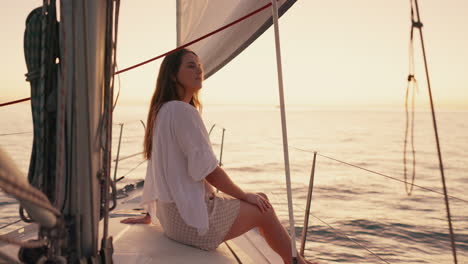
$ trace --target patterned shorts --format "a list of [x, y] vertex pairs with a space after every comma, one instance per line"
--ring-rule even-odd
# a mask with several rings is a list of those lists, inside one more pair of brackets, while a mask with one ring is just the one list
[[180, 215], [175, 204], [176, 203], [166, 203], [157, 201], [157, 209], [163, 217], [164, 221], [160, 221], [166, 236], [181, 243], [199, 248], [207, 251], [215, 249], [222, 243], [224, 238], [230, 229], [237, 217], [239, 212], [240, 202], [239, 200], [228, 195], [222, 194], [217, 194], [213, 197], [204, 199], [207, 205], [209, 218], [209, 230], [205, 235], [200, 236], [197, 229], [186, 224]]

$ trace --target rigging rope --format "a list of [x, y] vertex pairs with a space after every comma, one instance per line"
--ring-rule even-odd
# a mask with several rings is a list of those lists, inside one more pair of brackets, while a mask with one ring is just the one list
[[335, 234], [339, 234], [345, 237], [354, 243], [358, 246], [369, 252], [371, 254], [383, 262], [390, 264], [389, 263], [389, 262], [379, 256], [375, 253], [371, 251], [371, 250], [364, 246], [359, 243], [354, 239], [345, 234], [344, 232], [337, 229], [333, 227], [332, 226], [321, 219], [313, 214], [310, 214], [310, 215], [318, 220], [329, 227]]
[[[120, 75], [117, 75], [118, 81], [118, 90], [113, 106], [112, 111], [114, 111], [119, 99], [121, 90], [121, 82]], [[115, 67], [118, 71], [118, 67], [116, 62], [115, 65]]]
[[[300, 151], [311, 153], [317, 152], [317, 155], [337, 162], [353, 167], [384, 177], [392, 180], [397, 181], [408, 184], [409, 183], [405, 181], [382, 173], [372, 170], [347, 162], [333, 158], [332, 157], [321, 154], [317, 151], [309, 150], [307, 150], [292, 146], [288, 146], [290, 147]], [[445, 193], [428, 188], [415, 184], [413, 185], [424, 190], [428, 191], [442, 195], [445, 195], [443, 194]], [[455, 200], [458, 200], [463, 202], [468, 203], [468, 200], [453, 196], [447, 196]]]
[[[390, 179], [396, 181], [409, 185], [415, 186], [421, 189], [441, 195], [444, 195], [444, 193], [436, 190], [425, 187], [412, 183], [408, 182], [406, 179], [402, 180], [392, 176], [379, 172], [369, 169], [344, 161], [334, 158], [330, 156], [324, 155], [315, 150], [309, 150], [289, 145], [289, 147], [300, 151], [311, 153], [317, 152], [317, 156], [318, 155], [331, 160], [359, 169]], [[142, 154], [142, 152], [138, 152], [127, 156], [122, 157], [118, 159], [120, 161], [128, 159]], [[463, 202], [468, 203], [468, 200], [454, 196], [450, 195], [449, 194], [449, 198]], [[127, 175], [132, 172], [135, 168], [131, 168], [125, 175]], [[277, 145], [277, 144], [269, 141], [265, 141], [271, 144]], [[215, 124], [210, 128], [212, 129], [217, 125]], [[137, 164], [137, 167], [141, 165], [142, 164]], [[131, 122], [138, 122], [136, 120]], [[125, 124], [129, 124], [126, 121]], [[114, 158], [114, 163], [116, 160]]]
[[458, 264], [457, 258], [454, 234], [452, 225], [451, 216], [448, 197], [449, 197], [447, 190], [443, 164], [438, 132], [434, 106], [432, 95], [427, 61], [424, 42], [422, 30], [422, 25], [419, 12], [418, 1], [414, 0], [414, 6], [413, 4], [413, 0], [410, 0], [411, 9], [415, 11], [417, 18], [416, 23], [420, 25], [418, 26], [421, 44], [424, 63], [429, 96], [434, 130], [437, 150], [442, 183], [445, 201], [448, 224], [451, 242], [452, 252], [455, 264]]
[[[108, 238], [109, 220], [109, 211], [116, 208], [116, 190], [115, 181], [111, 181], [111, 168], [112, 128], [112, 122], [113, 114], [116, 104], [113, 100], [115, 75], [117, 40], [118, 29], [117, 29], [119, 13], [120, 0], [108, 1], [106, 13], [106, 50], [105, 67], [104, 110], [103, 119], [101, 125], [101, 135], [105, 135], [105, 137], [100, 137], [100, 143], [101, 147], [104, 152], [102, 159], [103, 166], [101, 184], [101, 217], [103, 217], [103, 235], [101, 241], [101, 253], [103, 256], [112, 255], [112, 240]], [[109, 208], [110, 199], [112, 199], [113, 205]], [[120, 89], [117, 95], [117, 100], [120, 93]], [[108, 193], [111, 188], [112, 194]], [[119, 152], [120, 150], [120, 141], [119, 143]], [[121, 133], [122, 135], [122, 126]]]
[[30, 97], [26, 98], [25, 98], [12, 101], [4, 103], [2, 103], [1, 102], [0, 107], [9, 105], [18, 103], [30, 100]]
[[[367, 251], [371, 254], [379, 259], [384, 262], [389, 264], [389, 262], [383, 259], [375, 253], [371, 251], [371, 250], [359, 243], [354, 239], [353, 239], [347, 235], [343, 232], [333, 227], [329, 224], [322, 220], [318, 217], [311, 213], [310, 214], [310, 215], [329, 227], [332, 231], [333, 233], [341, 235], [345, 237], [358, 246]], [[274, 196], [276, 197], [280, 197], [280, 198], [282, 201], [287, 203], [286, 199], [281, 194], [280, 196], [279, 193], [273, 192], [270, 193], [274, 194], [279, 194]], [[295, 206], [305, 212], [306, 211], [304, 207], [303, 209], [303, 206], [296, 204]]]
[[[119, 71], [115, 72], [115, 74], [119, 74], [128, 71], [146, 64], [156, 60], [165, 56], [172, 53], [185, 48], [193, 44], [211, 36], [232, 26], [258, 13], [266, 9], [272, 5], [271, 2], [256, 10], [232, 22], [213, 31], [200, 37], [177, 48], [164, 53], [160, 55], [142, 62]], [[0, 104], [0, 107], [25, 101], [30, 100], [30, 98], [24, 98], [19, 100], [4, 103]]]
[[48, 197], [40, 191], [35, 188], [19, 175], [21, 174], [18, 169], [15, 165], [13, 161], [0, 148], [0, 188], [8, 194], [12, 195], [23, 203], [29, 203], [46, 210], [51, 212], [56, 215], [60, 215], [60, 212], [50, 204]]
[[22, 219], [18, 219], [18, 220], [11, 222], [0, 227], [0, 230], [12, 225], [17, 223], [22, 221], [20, 220]]
[[48, 243], [44, 240], [34, 241], [21, 241], [8, 237], [8, 235], [0, 235], [0, 241], [3, 241], [7, 243], [12, 244], [25, 248], [36, 248], [44, 246], [48, 245], [46, 244]]
[[6, 136], [13, 135], [26, 134], [30, 134], [33, 132], [18, 132], [16, 133], [10, 133], [0, 134], [0, 136]]
[[[118, 70], [117, 61], [117, 40], [118, 26], [120, 10], [120, 0], [114, 1], [115, 3], [115, 12], [114, 10], [115, 18], [113, 30], [113, 35], [112, 33], [113, 39], [112, 43], [113, 45], [113, 59], [114, 67], [112, 67], [112, 77], [113, 75], [111, 87], [114, 87], [115, 77], [115, 70]], [[120, 95], [120, 91], [121, 85], [120, 75], [117, 75], [119, 88], [118, 91], [112, 110], [113, 112], [116, 106]], [[114, 90], [114, 88], [112, 88], [112, 93]]]
[[122, 176], [120, 178], [124, 177], [128, 175], [136, 169], [142, 164], [145, 162], [149, 161], [145, 159], [146, 160], [144, 160], [139, 163], [134, 167], [128, 171]]
[[[409, 73], [407, 79], [407, 83], [405, 101], [406, 122], [405, 129], [404, 149], [403, 154], [404, 172], [405, 190], [408, 196], [410, 196], [413, 190], [416, 172], [416, 156], [414, 144], [414, 134], [415, 112], [415, 93], [418, 88], [418, 83], [415, 77], [414, 62], [414, 29], [422, 27], [422, 24], [415, 21], [414, 16], [414, 12], [411, 8], [411, 19], [412, 23], [410, 31], [409, 58]], [[410, 134], [411, 149], [412, 157], [412, 177], [410, 187], [408, 187], [407, 180], [407, 156], [408, 134]], [[411, 93], [411, 117], [410, 119], [408, 101]], [[409, 132], [409, 125], [411, 128]]]
[[273, 3], [269, 3], [264, 6], [238, 19], [228, 24], [209, 33], [203, 36], [176, 48], [163, 54], [150, 59], [135, 65], [116, 72], [116, 74], [119, 74], [133, 69], [153, 61], [172, 53], [185, 48], [204, 39], [209, 37], [242, 21], [271, 6], [272, 4]]
[[27, 201], [34, 204], [39, 207], [47, 210], [57, 215], [61, 215], [59, 211], [51, 205], [46, 196], [41, 192], [32, 186], [23, 184], [21, 184], [19, 180], [13, 179], [7, 176], [5, 172], [0, 170], [0, 188], [4, 190], [8, 194], [12, 195], [21, 200]]
[[135, 153], [131, 155], [130, 155], [117, 159], [118, 158], [114, 159], [114, 163], [116, 161], [120, 161], [130, 158], [143, 154], [143, 152], [137, 152], [139, 153]]

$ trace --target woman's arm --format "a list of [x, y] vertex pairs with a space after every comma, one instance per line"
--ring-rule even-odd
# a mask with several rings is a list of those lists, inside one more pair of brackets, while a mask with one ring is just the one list
[[236, 198], [257, 206], [261, 212], [265, 212], [272, 207], [267, 199], [258, 194], [253, 193], [245, 192], [233, 182], [223, 169], [218, 166], [217, 168], [206, 177], [206, 181], [221, 191]]
[[207, 193], [211, 194], [210, 195], [214, 193], [215, 191], [214, 187], [205, 179], [204, 181], [205, 187], [206, 194]]
[[217, 166], [215, 170], [212, 172], [205, 178], [207, 182], [221, 191], [238, 199], [242, 200], [246, 200], [246, 193], [234, 183], [232, 181], [230, 178], [223, 169], [218, 166]]

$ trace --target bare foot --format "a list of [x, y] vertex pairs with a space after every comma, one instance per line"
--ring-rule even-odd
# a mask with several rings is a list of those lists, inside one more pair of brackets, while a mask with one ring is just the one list
[[147, 213], [145, 216], [141, 217], [137, 217], [127, 218], [120, 221], [121, 223], [128, 224], [150, 224], [151, 222], [151, 218], [149, 214]]

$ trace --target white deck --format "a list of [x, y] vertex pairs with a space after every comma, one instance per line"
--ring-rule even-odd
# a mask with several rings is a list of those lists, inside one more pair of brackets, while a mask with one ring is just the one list
[[[160, 225], [135, 225], [121, 224], [119, 221], [127, 217], [140, 216], [143, 212], [139, 206], [141, 190], [136, 190], [131, 197], [123, 201], [119, 201], [117, 208], [111, 212], [109, 222], [109, 235], [113, 237], [114, 254], [113, 259], [115, 264], [132, 263], [144, 264], [155, 263], [165, 263], [218, 264], [222, 263], [233, 264], [239, 263], [236, 259], [234, 255], [228, 247], [229, 246], [242, 263], [247, 264], [251, 263], [262, 264], [278, 264], [283, 263], [280, 257], [270, 249], [263, 238], [255, 231], [251, 231], [237, 238], [222, 244], [214, 251], [206, 251], [181, 244], [170, 239], [165, 236]], [[23, 241], [37, 237], [37, 225], [31, 224], [7, 234], [8, 236]], [[20, 247], [0, 243], [0, 251], [17, 260], [17, 252]], [[102, 231], [103, 223], [101, 220], [99, 228], [102, 237]]]
[[165, 236], [160, 225], [135, 225], [121, 224], [119, 221], [127, 217], [143, 215], [139, 207], [139, 196], [134, 196], [120, 204], [117, 209], [112, 212], [109, 224], [109, 233], [114, 239], [114, 262], [118, 264], [123, 263], [198, 263], [208, 264], [215, 263], [238, 263], [234, 255], [228, 247], [229, 245], [241, 262], [246, 264], [251, 263], [265, 264], [272, 263], [282, 263], [280, 257], [269, 248], [263, 238], [256, 231], [251, 231], [244, 235], [228, 242], [228, 244], [223, 243], [216, 250], [208, 252], [192, 247], [181, 244], [170, 239]]

